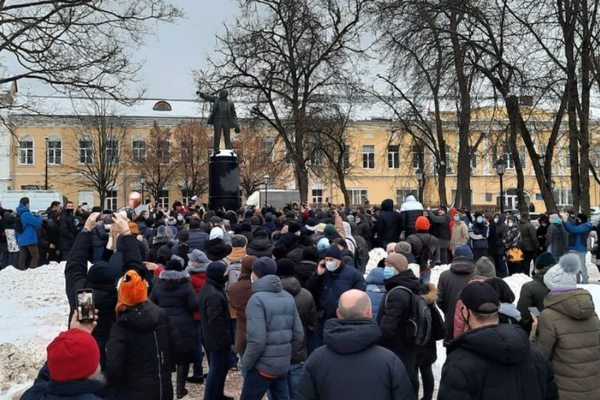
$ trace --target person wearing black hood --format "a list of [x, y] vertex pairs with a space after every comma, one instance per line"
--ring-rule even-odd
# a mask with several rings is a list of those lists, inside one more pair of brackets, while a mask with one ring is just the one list
[[390, 400], [415, 400], [416, 396], [403, 364], [397, 356], [389, 350], [376, 344], [381, 335], [378, 327], [372, 317], [371, 303], [366, 293], [359, 290], [348, 290], [340, 296], [337, 312], [337, 318], [328, 320], [324, 332], [324, 345], [312, 353], [305, 365], [305, 372], [299, 384], [299, 390], [295, 399], [301, 400], [330, 399], [360, 400], [365, 399]]
[[184, 267], [179, 260], [170, 259], [156, 281], [150, 296], [151, 301], [166, 311], [172, 324], [178, 329], [180, 336], [179, 342], [181, 355], [177, 361], [176, 382], [176, 397], [181, 400], [188, 392], [185, 387], [189, 371], [189, 365], [193, 362], [196, 351], [196, 330], [192, 313], [198, 310], [198, 299], [191, 282], [189, 273], [184, 271]]
[[201, 252], [206, 252], [206, 244], [209, 240], [209, 236], [200, 226], [200, 221], [194, 218], [191, 218], [189, 223], [188, 244], [191, 250], [196, 249], [203, 251]]
[[472, 398], [491, 400], [520, 399], [525, 400], [558, 399], [558, 392], [551, 365], [535, 347], [530, 345], [527, 335], [518, 325], [498, 324], [498, 313], [500, 302], [496, 290], [486, 282], [472, 282], [463, 289], [460, 297], [463, 303], [460, 313], [470, 329], [448, 345], [448, 356], [444, 364], [437, 400], [473, 399]]
[[489, 254], [493, 259], [496, 272], [498, 277], [502, 278], [508, 276], [508, 271], [505, 259], [505, 253], [506, 247], [504, 241], [504, 234], [508, 228], [505, 222], [506, 218], [505, 214], [495, 214], [491, 223], [490, 222], [488, 241]]
[[209, 371], [206, 381], [204, 400], [222, 400], [233, 399], [224, 394], [224, 387], [230, 361], [230, 349], [233, 342], [233, 334], [228, 302], [224, 290], [227, 280], [225, 263], [218, 261], [213, 261], [208, 265], [206, 273], [206, 282], [200, 293], [199, 300], [199, 311], [201, 316], [202, 336], [203, 344], [208, 354], [209, 366]]
[[380, 247], [385, 248], [389, 242], [397, 242], [400, 236], [402, 227], [401, 224], [401, 216], [399, 212], [394, 211], [394, 204], [392, 199], [386, 199], [381, 204], [381, 212], [377, 221], [375, 229], [377, 235], [377, 239]]
[[253, 239], [249, 243], [247, 249], [247, 254], [252, 255], [258, 257], [272, 257], [273, 247], [272, 243], [269, 238], [269, 234], [267, 230], [259, 226], [253, 233]]
[[75, 224], [74, 209], [74, 204], [69, 201], [65, 205], [65, 207], [60, 216], [59, 224], [60, 240], [59, 242], [61, 255], [63, 261], [67, 261], [78, 232]]
[[404, 365], [415, 392], [418, 390], [417, 363], [416, 357], [417, 353], [417, 347], [407, 334], [404, 322], [413, 316], [413, 294], [419, 295], [425, 292], [425, 288], [411, 270], [408, 269], [408, 262], [402, 254], [392, 253], [385, 259], [384, 276], [384, 284], [387, 292], [380, 304], [377, 319], [382, 335], [380, 344], [395, 353], [400, 359]]

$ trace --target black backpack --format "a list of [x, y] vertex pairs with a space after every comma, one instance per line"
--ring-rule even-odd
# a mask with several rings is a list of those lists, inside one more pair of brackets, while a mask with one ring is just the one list
[[20, 234], [24, 232], [24, 227], [21, 218], [21, 214], [19, 213], [16, 218], [15, 221], [15, 232]]
[[402, 286], [397, 286], [390, 290], [385, 297], [385, 308], [387, 308], [388, 299], [392, 292], [397, 289], [406, 291], [410, 295], [411, 301], [411, 305], [410, 309], [411, 315], [407, 318], [405, 331], [407, 339], [412, 341], [415, 345], [420, 347], [426, 344], [429, 340], [431, 336], [432, 326], [432, 316], [430, 307], [422, 297], [413, 293], [409, 288]]
[[415, 256], [416, 262], [421, 266], [427, 268], [431, 267], [430, 263], [433, 258], [429, 247], [429, 243], [431, 239], [431, 236], [429, 236], [427, 242], [422, 239], [420, 235], [414, 234], [421, 242], [422, 246], [421, 253]]

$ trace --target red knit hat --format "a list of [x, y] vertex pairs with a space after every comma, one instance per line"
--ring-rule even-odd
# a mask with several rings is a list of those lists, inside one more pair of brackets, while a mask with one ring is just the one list
[[51, 379], [57, 382], [62, 382], [86, 379], [97, 371], [100, 360], [100, 354], [98, 346], [91, 334], [83, 330], [74, 328], [59, 334], [47, 347], [47, 362]]
[[418, 231], [428, 231], [430, 228], [430, 224], [429, 220], [425, 217], [423, 216], [419, 216], [416, 221], [415, 226], [415, 230]]

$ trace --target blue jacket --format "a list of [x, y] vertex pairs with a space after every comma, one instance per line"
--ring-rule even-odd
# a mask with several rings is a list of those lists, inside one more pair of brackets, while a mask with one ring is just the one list
[[20, 203], [17, 209], [17, 213], [18, 217], [20, 217], [23, 228], [23, 233], [16, 233], [16, 239], [19, 246], [23, 247], [25, 246], [36, 245], [38, 244], [37, 229], [42, 225], [42, 221], [41, 217], [36, 217], [30, 212], [28, 207]]
[[336, 312], [340, 296], [347, 290], [352, 289], [366, 290], [366, 286], [364, 278], [357, 269], [352, 266], [345, 265], [341, 265], [336, 271], [332, 272], [326, 271], [323, 275], [319, 275], [315, 271], [311, 276], [307, 282], [307, 288], [312, 293], [317, 305], [321, 320], [326, 320], [332, 318], [336, 318]]
[[64, 382], [51, 381], [47, 364], [45, 364], [40, 371], [34, 382], [33, 386], [24, 393], [21, 398], [23, 400], [102, 400], [101, 394], [105, 388], [105, 384], [94, 380], [79, 380]]
[[471, 245], [472, 249], [487, 249], [488, 245], [489, 230], [489, 226], [484, 223], [480, 224], [476, 222], [472, 226], [469, 235], [471, 239]]
[[378, 267], [371, 270], [368, 275], [366, 279], [366, 291], [371, 301], [372, 305], [373, 318], [376, 319], [380, 304], [386, 292], [384, 284], [383, 269]]
[[587, 239], [591, 230], [592, 230], [592, 225], [590, 221], [577, 225], [568, 220], [564, 223], [564, 226], [569, 233], [571, 234], [569, 240], [569, 250], [572, 250], [580, 252], [587, 252]]

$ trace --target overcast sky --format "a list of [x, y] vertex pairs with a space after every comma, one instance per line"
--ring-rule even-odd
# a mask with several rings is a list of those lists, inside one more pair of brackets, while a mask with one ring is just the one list
[[[168, 0], [179, 8], [185, 13], [185, 17], [177, 20], [174, 24], [159, 23], [154, 26], [156, 34], [147, 38], [145, 46], [140, 49], [137, 56], [137, 60], [145, 60], [145, 64], [140, 72], [139, 78], [146, 89], [146, 97], [169, 98], [195, 98], [196, 89], [193, 79], [193, 71], [198, 70], [206, 66], [206, 58], [216, 47], [216, 33], [224, 33], [224, 23], [234, 23], [239, 12], [237, 0]], [[21, 92], [30, 92], [38, 94], [47, 94], [52, 92], [50, 89], [32, 81], [20, 81], [19, 86]], [[10, 60], [6, 60], [9, 70], [13, 67]]]

